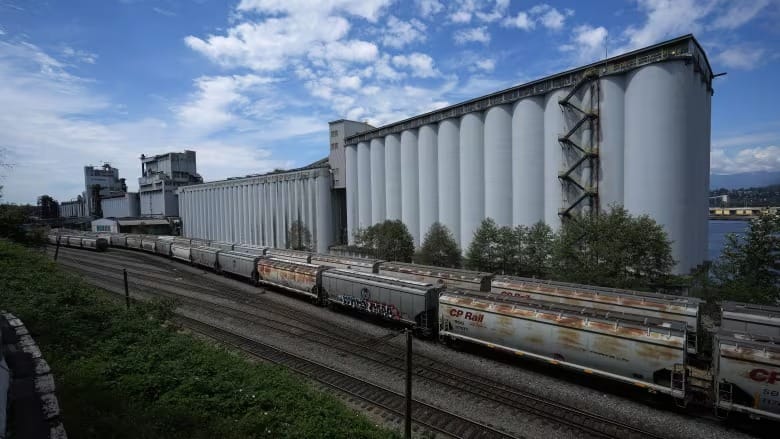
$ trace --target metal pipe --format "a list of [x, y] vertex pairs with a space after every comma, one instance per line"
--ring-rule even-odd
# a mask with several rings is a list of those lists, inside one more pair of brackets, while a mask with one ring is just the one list
[[406, 377], [405, 400], [405, 430], [404, 437], [407, 439], [411, 439], [412, 409], [412, 330], [406, 329], [406, 339]]
[[127, 270], [123, 268], [123, 273], [124, 287], [126, 303], [126, 309], [130, 310], [129, 309], [130, 305], [130, 300], [128, 284], [128, 279]]

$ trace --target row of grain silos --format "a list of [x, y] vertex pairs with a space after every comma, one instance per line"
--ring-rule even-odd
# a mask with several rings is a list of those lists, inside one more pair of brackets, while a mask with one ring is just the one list
[[[559, 88], [541, 94], [411, 128], [372, 138], [366, 135], [346, 149], [347, 230], [351, 240], [355, 230], [389, 219], [402, 219], [418, 245], [433, 222], [438, 221], [450, 228], [462, 249], [466, 249], [482, 219], [491, 217], [500, 225], [531, 225], [542, 220], [557, 230], [561, 223], [559, 212], [573, 201], [558, 176], [569, 166], [559, 139], [573, 124], [560, 102], [572, 88]], [[710, 124], [711, 72], [705, 72], [695, 63], [673, 58], [597, 78], [597, 86], [591, 89], [597, 121], [590, 129], [599, 154], [596, 168], [585, 167], [578, 176], [592, 181], [588, 185], [598, 193], [596, 206], [603, 210], [613, 204], [623, 205], [633, 214], [647, 214], [663, 225], [671, 240], [674, 258], [678, 261], [676, 272], [686, 272], [706, 259]]]
[[333, 241], [331, 194], [331, 178], [327, 168], [315, 168], [298, 171], [198, 184], [179, 188], [179, 209], [183, 227], [183, 235], [192, 238], [236, 242], [282, 248], [290, 248], [289, 236], [292, 225], [298, 220], [311, 235], [311, 245], [317, 252], [326, 252]]

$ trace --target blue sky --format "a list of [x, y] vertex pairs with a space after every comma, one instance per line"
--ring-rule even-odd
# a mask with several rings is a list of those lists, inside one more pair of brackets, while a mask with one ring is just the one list
[[345, 117], [382, 124], [531, 80], [598, 59], [692, 32], [704, 47], [715, 71], [729, 74], [716, 80], [712, 116], [712, 172], [780, 171], [780, 43], [780, 2], [773, 0], [734, 1], [650, 0], [585, 2], [393, 0], [104, 0], [82, 1], [0, 0], [0, 147], [11, 168], [1, 168], [4, 201], [31, 202], [44, 192], [64, 201], [83, 191], [82, 166], [110, 161], [134, 190], [140, 169], [139, 155], [190, 149], [198, 151], [198, 168], [206, 181], [300, 165], [325, 157], [328, 150], [328, 121]]

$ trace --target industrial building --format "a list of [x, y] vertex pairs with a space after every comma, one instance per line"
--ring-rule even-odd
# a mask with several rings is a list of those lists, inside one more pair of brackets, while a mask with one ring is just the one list
[[176, 196], [176, 189], [190, 184], [202, 183], [202, 178], [197, 172], [195, 151], [186, 150], [182, 153], [174, 152], [149, 157], [141, 155], [141, 176], [138, 180], [139, 188], [140, 215], [146, 217], [156, 217], [179, 216], [178, 203]]
[[624, 205], [631, 214], [648, 214], [664, 227], [671, 241], [678, 274], [690, 271], [706, 259], [712, 70], [704, 52], [692, 34], [377, 128], [358, 122], [340, 120], [331, 123], [329, 160], [320, 167], [191, 186], [179, 189], [179, 204], [185, 236], [286, 247], [289, 224], [300, 219], [316, 236], [316, 251], [323, 251], [332, 243], [351, 241], [355, 231], [390, 218], [404, 221], [418, 246], [431, 224], [438, 221], [450, 228], [462, 249], [467, 249], [480, 222], [489, 216], [502, 226], [531, 225], [541, 220], [556, 229], [567, 219], [583, 213], [602, 211], [614, 204]]
[[140, 211], [139, 192], [126, 192], [106, 197], [101, 197], [101, 203], [103, 218], [115, 218], [136, 217], [140, 217]]
[[687, 272], [706, 259], [712, 72], [704, 52], [692, 36], [686, 36], [371, 130], [346, 138], [347, 222], [348, 233], [387, 219], [402, 219], [418, 243], [435, 220], [452, 230], [462, 249], [468, 247], [480, 222], [488, 216], [501, 226], [530, 225], [542, 220], [556, 230], [564, 219], [579, 213], [605, 209], [612, 204], [622, 204], [633, 214], [647, 214], [664, 226], [671, 241], [678, 272]]
[[332, 208], [332, 179], [327, 160], [322, 160], [307, 167], [289, 171], [250, 176], [181, 187], [178, 192], [183, 236], [206, 239], [246, 243], [284, 248], [290, 247], [290, 233], [296, 223], [299, 227], [299, 231], [310, 237], [304, 245], [320, 252], [327, 252], [329, 246], [335, 241], [338, 228], [334, 226], [334, 214], [339, 211]]

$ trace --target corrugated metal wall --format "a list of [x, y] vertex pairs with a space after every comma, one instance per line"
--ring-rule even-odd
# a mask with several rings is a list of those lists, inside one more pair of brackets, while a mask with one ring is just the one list
[[327, 168], [319, 168], [285, 173], [194, 185], [179, 188], [179, 211], [182, 222], [184, 236], [203, 239], [247, 243], [287, 249], [289, 229], [293, 222], [300, 221], [311, 234], [313, 247], [319, 252], [326, 252], [334, 238], [331, 199], [331, 178]]
[[[439, 221], [451, 230], [462, 248], [467, 249], [480, 222], [490, 216], [500, 225], [532, 225], [541, 219], [557, 230], [561, 223], [559, 213], [577, 194], [561, 182], [559, 175], [574, 164], [577, 157], [565, 152], [559, 140], [577, 121], [560, 104], [571, 89], [561, 88], [543, 95], [524, 98], [511, 105], [502, 105], [410, 129], [393, 134], [347, 146], [347, 220], [350, 238], [357, 227], [365, 227], [387, 219], [402, 218], [418, 246], [433, 221]], [[710, 132], [710, 94], [700, 71], [694, 71], [694, 64], [672, 60], [640, 67], [627, 73], [598, 78], [598, 86], [576, 94], [577, 103], [597, 102], [598, 120], [595, 133], [586, 125], [574, 138], [585, 146], [593, 139], [599, 144], [599, 168], [591, 169], [587, 162], [571, 173], [577, 180], [597, 182], [601, 210], [614, 203], [623, 205], [633, 214], [648, 214], [665, 227], [673, 246], [673, 257], [679, 261], [676, 272], [687, 272], [705, 259], [707, 240], [707, 202]], [[585, 202], [577, 209], [590, 209]]]

